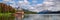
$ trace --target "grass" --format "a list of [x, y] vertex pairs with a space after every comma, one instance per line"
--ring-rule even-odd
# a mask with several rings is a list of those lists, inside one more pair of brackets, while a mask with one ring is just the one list
[[0, 16], [10, 16], [12, 14], [10, 13], [4, 13], [6, 14], [0, 13]]
[[[14, 20], [14, 16], [11, 16], [12, 13], [7, 13], [3, 14], [5, 13], [0, 13], [0, 20], [4, 19], [5, 20]], [[1, 18], [2, 17], [4, 18]]]

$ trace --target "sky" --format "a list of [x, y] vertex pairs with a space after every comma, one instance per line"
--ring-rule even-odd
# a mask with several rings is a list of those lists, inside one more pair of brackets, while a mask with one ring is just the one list
[[1, 1], [3, 0], [0, 0]]
[[[60, 2], [59, 2], [60, 0], [57, 0], [57, 1], [56, 0], [0, 0], [0, 2], [6, 3], [7, 5], [9, 5], [16, 9], [17, 7], [21, 7], [22, 8], [30, 11], [33, 11], [33, 12], [40, 12], [44, 10], [49, 10], [49, 11], [59, 11], [60, 9], [59, 7], [60, 7]], [[50, 1], [49, 3], [48, 1]], [[55, 1], [55, 2], [52, 1]], [[56, 2], [56, 3], [55, 3]], [[58, 2], [58, 3], [57, 2]], [[56, 5], [55, 4], [56, 4]], [[20, 9], [20, 8], [19, 9]]]
[[[22, 8], [31, 10], [32, 12], [32, 10], [36, 11], [38, 10], [34, 9], [33, 5], [34, 7], [36, 3], [36, 6], [38, 4], [42, 4], [43, 2], [43, 0], [0, 0], [0, 2], [7, 3], [5, 4], [10, 5], [14, 8], [17, 8], [19, 3], [20, 5], [22, 2], [23, 7], [22, 5]], [[25, 3], [24, 4], [24, 2], [25, 2]], [[27, 5], [26, 6], [26, 4], [27, 4]]]
[[[39, 4], [43, 3], [43, 0], [31, 0], [27, 0], [28, 2], [33, 3], [33, 1], [35, 1], [35, 3]], [[16, 4], [16, 2], [21, 1], [25, 1], [23, 0], [11, 0], [14, 1]], [[0, 0], [0, 2], [7, 1], [7, 0]], [[8, 2], [9, 2], [10, 1], [8, 1]]]
[[[43, 3], [43, 0], [35, 0], [36, 2], [35, 3], [39, 4]], [[33, 3], [33, 0], [27, 0], [31, 3]]]

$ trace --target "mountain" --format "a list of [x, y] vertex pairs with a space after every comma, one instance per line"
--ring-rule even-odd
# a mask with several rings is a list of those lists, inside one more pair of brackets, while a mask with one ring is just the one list
[[39, 12], [38, 14], [60, 14], [60, 11], [41, 11], [43, 12]]
[[37, 14], [37, 12], [33, 12], [28, 10], [23, 9], [23, 10], [25, 13], [26, 14]]

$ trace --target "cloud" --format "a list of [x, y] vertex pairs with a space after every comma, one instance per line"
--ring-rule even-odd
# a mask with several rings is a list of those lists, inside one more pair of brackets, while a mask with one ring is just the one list
[[9, 0], [2, 0], [5, 1], [11, 1]]
[[[25, 9], [35, 12], [39, 12], [39, 11], [36, 7], [35, 9], [36, 4], [34, 7], [31, 5], [30, 6], [30, 2], [26, 1], [28, 0], [20, 1], [16, 2], [11, 0], [3, 0], [4, 4], [5, 3], [9, 2], [10, 4], [9, 5], [16, 9], [18, 7], [23, 7], [21, 8]], [[40, 6], [40, 4], [38, 4], [36, 5]]]
[[[60, 2], [58, 3], [57, 2], [59, 1], [51, 2], [55, 0], [45, 0], [43, 3], [46, 9], [52, 11], [59, 11], [60, 9], [59, 7], [60, 7], [60, 6], [57, 6], [60, 5], [60, 4], [59, 4]], [[50, 2], [49, 3], [49, 1], [50, 1]], [[56, 5], [55, 5], [55, 4], [56, 4]]]
[[24, 0], [24, 2], [29, 2], [26, 0]]
[[[33, 12], [40, 12], [44, 10], [58, 11], [60, 9], [59, 6], [54, 7], [55, 6], [55, 3], [54, 2], [48, 2], [48, 1], [53, 1], [53, 0], [49, 0], [47, 1], [45, 0], [43, 3], [43, 4], [35, 4], [36, 2], [35, 0], [33, 2], [34, 5], [30, 5], [31, 3], [26, 0], [23, 1], [18, 1], [19, 2], [11, 1], [11, 0], [4, 0], [3, 2], [6, 3], [6, 2], [12, 3], [9, 5], [12, 6], [13, 8], [17, 8], [19, 6], [19, 7], [22, 7], [23, 9], [26, 9], [30, 11], [33, 11]], [[6, 1], [6, 2], [4, 2], [4, 1]], [[58, 4], [57, 5], [58, 5]]]
[[37, 6], [38, 7], [42, 6], [42, 4], [37, 4], [33, 6], [34, 5], [28, 5], [31, 4], [27, 1], [28, 2], [23, 2], [22, 4], [22, 8], [25, 9], [26, 9], [33, 12], [38, 12], [42, 11], [43, 10], [41, 7], [42, 10], [40, 10], [40, 7], [38, 10]]

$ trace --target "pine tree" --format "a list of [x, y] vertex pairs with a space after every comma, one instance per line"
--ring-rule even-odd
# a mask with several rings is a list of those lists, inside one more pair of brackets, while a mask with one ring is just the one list
[[8, 5], [4, 3], [0, 3], [0, 12], [3, 13], [8, 13], [9, 12], [14, 13], [15, 11], [14, 7], [13, 9], [12, 6]]

